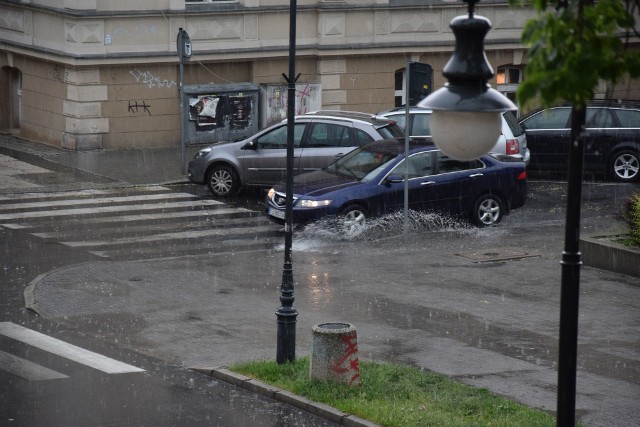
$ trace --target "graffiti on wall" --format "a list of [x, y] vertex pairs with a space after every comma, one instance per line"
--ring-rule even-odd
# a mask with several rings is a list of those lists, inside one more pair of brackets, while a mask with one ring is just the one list
[[148, 115], [152, 115], [150, 111], [151, 105], [147, 104], [146, 101], [143, 101], [139, 102], [136, 100], [130, 100], [128, 104], [128, 112], [136, 114], [137, 113], [148, 113]]
[[249, 126], [253, 101], [251, 96], [245, 96], [241, 93], [237, 94], [210, 94], [191, 96], [189, 100], [189, 120], [195, 122], [196, 127], [196, 131], [210, 131], [218, 128], [227, 127], [231, 130], [242, 130]]
[[[288, 94], [288, 90], [287, 85], [277, 84], [267, 85], [261, 87], [262, 94], [265, 101], [262, 105], [261, 117], [263, 125], [266, 126], [285, 119], [287, 114]], [[302, 114], [321, 109], [321, 85], [318, 83], [302, 83], [296, 84], [295, 93], [295, 115]]]
[[164, 87], [169, 88], [178, 84], [174, 80], [162, 79], [156, 76], [152, 73], [148, 71], [142, 71], [135, 69], [130, 71], [130, 74], [135, 78], [136, 82], [144, 84], [149, 88], [158, 87]]

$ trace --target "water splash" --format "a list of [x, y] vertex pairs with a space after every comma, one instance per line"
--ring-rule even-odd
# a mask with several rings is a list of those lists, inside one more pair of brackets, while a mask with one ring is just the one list
[[[375, 218], [368, 218], [365, 224], [356, 233], [348, 233], [344, 231], [341, 220], [336, 217], [328, 217], [305, 226], [296, 232], [296, 238], [309, 239], [313, 238], [334, 241], [369, 241], [402, 235], [404, 231], [404, 213], [400, 211]], [[463, 221], [443, 214], [414, 211], [408, 211], [408, 232], [415, 233], [433, 231], [458, 231], [467, 230], [472, 227]]]

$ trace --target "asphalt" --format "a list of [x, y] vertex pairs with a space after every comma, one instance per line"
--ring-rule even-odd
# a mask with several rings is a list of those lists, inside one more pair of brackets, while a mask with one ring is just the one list
[[[554, 217], [540, 231], [526, 228], [526, 216], [512, 215], [500, 227], [489, 230], [436, 230], [412, 234], [406, 242], [400, 237], [373, 237], [355, 242], [326, 237], [321, 230], [294, 239], [294, 271], [298, 317], [297, 355], [309, 355], [312, 325], [332, 321], [350, 322], [357, 327], [360, 358], [404, 363], [439, 372], [475, 386], [483, 387], [536, 408], [554, 413], [556, 403], [558, 310], [563, 221]], [[239, 360], [272, 359], [275, 354], [275, 318], [282, 272], [282, 247], [272, 251], [246, 252], [141, 261], [98, 261], [68, 266], [37, 278], [25, 291], [28, 305], [43, 316], [84, 328], [88, 319], [101, 319], [102, 333], [143, 351], [272, 397], [285, 399], [286, 393], [242, 378], [228, 376], [225, 367]], [[640, 396], [640, 279], [596, 269], [582, 268], [580, 348], [576, 413], [585, 426], [637, 426]], [[34, 176], [45, 171], [6, 172], [12, 167], [0, 163], [6, 179], [0, 192], [27, 192], [185, 182], [179, 148], [120, 151], [71, 152], [9, 137], [0, 137], [0, 154], [52, 171], [41, 187], [34, 187]], [[594, 203], [594, 214], [585, 219], [584, 230], [589, 232], [610, 231], [613, 221], [599, 221]], [[362, 422], [337, 411], [338, 422]], [[302, 398], [298, 406], [311, 411], [310, 403]], [[107, 314], [117, 314], [115, 323], [109, 323]], [[28, 172], [30, 180], [20, 180]], [[187, 159], [197, 147], [191, 147]]]

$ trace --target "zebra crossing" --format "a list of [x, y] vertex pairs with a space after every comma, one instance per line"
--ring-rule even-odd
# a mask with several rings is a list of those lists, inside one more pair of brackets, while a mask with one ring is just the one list
[[153, 258], [225, 252], [226, 251], [270, 248], [281, 242], [280, 227], [272, 223], [259, 212], [239, 207], [233, 207], [219, 201], [206, 199], [159, 185], [151, 185], [124, 189], [87, 190], [52, 193], [29, 193], [14, 195], [0, 195], [0, 227], [23, 231], [48, 243], [54, 242], [67, 247], [83, 249], [99, 257], [116, 259]]
[[[4, 340], [8, 339], [19, 344], [38, 349], [51, 354], [107, 374], [118, 374], [144, 372], [145, 370], [85, 349], [17, 324], [10, 322], [0, 322], [0, 337]], [[55, 370], [14, 354], [0, 350], [0, 370], [29, 381], [43, 381], [70, 378], [67, 374]]]

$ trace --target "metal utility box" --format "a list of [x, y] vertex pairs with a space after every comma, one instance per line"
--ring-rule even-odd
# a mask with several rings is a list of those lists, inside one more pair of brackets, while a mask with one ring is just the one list
[[259, 102], [259, 87], [251, 83], [233, 83], [231, 84], [213, 84], [185, 85], [183, 92], [184, 113], [187, 117], [183, 119], [186, 124], [186, 144], [205, 144], [240, 139], [253, 135], [259, 130], [258, 106]]

